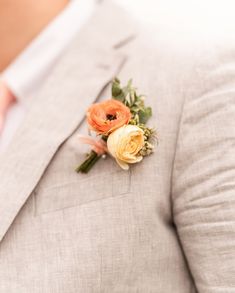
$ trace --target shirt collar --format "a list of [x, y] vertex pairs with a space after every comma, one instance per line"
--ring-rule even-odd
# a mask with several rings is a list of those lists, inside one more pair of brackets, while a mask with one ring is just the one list
[[91, 16], [95, 7], [96, 0], [71, 0], [64, 10], [55, 18], [51, 22], [29, 45], [12, 63], [3, 73], [2, 77], [6, 82], [16, 97], [20, 100], [25, 100], [34, 95], [47, 77], [55, 64], [71, 41], [82, 27], [88, 20]]

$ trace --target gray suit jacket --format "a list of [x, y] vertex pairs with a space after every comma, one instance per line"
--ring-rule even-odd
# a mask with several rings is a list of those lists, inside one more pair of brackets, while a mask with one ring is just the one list
[[[77, 37], [53, 71], [46, 84], [32, 101], [28, 114], [6, 153], [0, 156], [0, 293], [86, 293], [111, 292], [130, 293], [134, 292], [149, 293], [235, 293], [235, 210], [234, 189], [235, 165], [234, 146], [235, 129], [234, 125], [235, 105], [234, 89], [230, 86], [234, 80], [234, 67], [230, 66], [230, 50], [219, 51], [212, 45], [199, 42], [186, 42], [168, 37], [159, 31], [154, 41], [143, 35], [122, 11], [108, 1], [103, 1], [90, 22]], [[88, 175], [76, 174], [74, 169], [84, 158], [84, 147], [79, 144], [77, 134], [86, 132], [87, 126], [84, 119], [86, 109], [93, 102], [110, 98], [110, 81], [116, 76], [125, 82], [132, 77], [140, 92], [148, 95], [147, 104], [152, 106], [154, 115], [149, 124], [156, 126], [159, 136], [159, 144], [154, 155], [131, 167], [130, 171], [122, 171], [111, 157], [100, 161]]]

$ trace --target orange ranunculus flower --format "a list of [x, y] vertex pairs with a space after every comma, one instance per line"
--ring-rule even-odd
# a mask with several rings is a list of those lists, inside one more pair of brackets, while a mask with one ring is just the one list
[[128, 124], [131, 118], [131, 114], [130, 109], [121, 102], [113, 99], [111, 99], [106, 101], [98, 103], [91, 105], [87, 111], [87, 121], [91, 129], [95, 131], [99, 134], [107, 135], [126, 124]]

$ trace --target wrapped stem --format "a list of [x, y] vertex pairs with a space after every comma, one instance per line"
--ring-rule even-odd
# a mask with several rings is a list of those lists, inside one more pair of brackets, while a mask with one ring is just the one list
[[79, 173], [88, 173], [95, 164], [101, 157], [101, 155], [99, 155], [94, 151], [92, 150], [88, 156], [88, 158], [80, 165], [76, 168], [76, 172]]

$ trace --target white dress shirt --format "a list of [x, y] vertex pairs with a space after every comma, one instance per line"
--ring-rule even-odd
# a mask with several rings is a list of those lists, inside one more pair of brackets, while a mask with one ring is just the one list
[[34, 95], [46, 80], [49, 75], [51, 70], [66, 48], [91, 15], [95, 7], [96, 0], [71, 0], [64, 10], [55, 18], [51, 22], [29, 45], [12, 63], [2, 74], [1, 77], [7, 84], [11, 90], [18, 99], [18, 102], [12, 106], [7, 115], [4, 127], [0, 137], [0, 152], [3, 152], [7, 147], [25, 115], [27, 111], [27, 99], [33, 99]]

